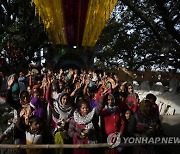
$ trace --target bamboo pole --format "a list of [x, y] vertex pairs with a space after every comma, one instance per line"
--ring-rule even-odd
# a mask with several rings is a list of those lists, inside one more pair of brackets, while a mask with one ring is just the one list
[[58, 148], [72, 148], [70, 149], [75, 148], [103, 148], [108, 147], [110, 146], [106, 143], [101, 143], [99, 144], [33, 144], [29, 145], [17, 144], [19, 145], [11, 144], [0, 144], [0, 149], [37, 149], [35, 148], [42, 149]]
[[[0, 149], [60, 149], [65, 148], [71, 149], [86, 148], [90, 148], [88, 149], [95, 148], [107, 148], [107, 147], [111, 148], [111, 146], [109, 144], [105, 143], [99, 143], [97, 144], [33, 144], [29, 145], [17, 144], [19, 145], [11, 144], [0, 144]], [[117, 146], [122, 147], [136, 146], [149, 145], [157, 146], [160, 145], [167, 145], [166, 143], [147, 143], [149, 144], [145, 143], [121, 143]], [[169, 145], [179, 145], [179, 143], [174, 144], [172, 143], [170, 144], [168, 144]]]

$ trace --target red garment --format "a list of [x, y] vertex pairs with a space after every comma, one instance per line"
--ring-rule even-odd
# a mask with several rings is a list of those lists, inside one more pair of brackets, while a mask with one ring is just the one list
[[132, 113], [135, 113], [137, 109], [137, 104], [136, 97], [133, 95], [128, 95], [128, 97], [126, 99], [126, 103], [129, 109], [130, 109], [134, 112]]
[[[73, 144], [88, 144], [88, 140], [87, 138], [81, 139], [78, 137], [81, 131], [82, 130], [86, 127], [84, 126], [86, 125], [82, 124], [81, 125], [75, 122], [73, 118], [72, 118], [70, 122], [69, 128], [68, 132], [69, 136], [73, 138]], [[73, 154], [90, 154], [90, 153], [89, 149], [73, 149]]]
[[108, 135], [112, 133], [119, 132], [123, 133], [121, 132], [123, 132], [125, 128], [125, 124], [123, 118], [120, 116], [122, 115], [120, 111], [120, 109], [117, 105], [115, 108], [115, 112], [112, 113], [108, 112], [109, 111], [105, 108], [102, 109], [100, 113], [100, 114], [102, 118], [102, 128], [104, 128], [105, 134]]
[[98, 103], [102, 103], [103, 102], [103, 98], [105, 97], [101, 96], [102, 90], [103, 87], [101, 86], [98, 91], [96, 95], [95, 101]]

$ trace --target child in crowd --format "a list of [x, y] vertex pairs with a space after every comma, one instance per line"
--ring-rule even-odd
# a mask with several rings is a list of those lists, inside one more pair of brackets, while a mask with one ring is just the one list
[[[125, 115], [125, 121], [124, 119], [125, 123], [125, 128], [123, 133], [123, 137], [131, 137], [132, 135], [128, 130], [128, 128], [129, 122], [133, 114], [132, 110], [129, 109], [129, 107], [126, 111], [124, 117]], [[132, 152], [132, 147], [131, 146], [129, 147], [124, 147], [121, 153], [119, 154], [131, 154]]]
[[[97, 138], [96, 133], [99, 130], [98, 125], [96, 122], [95, 115], [96, 117], [99, 113], [101, 108], [102, 108], [102, 104], [101, 103], [97, 106], [91, 111], [90, 109], [89, 102], [88, 102], [85, 100], [80, 100], [77, 104], [77, 109], [74, 113], [74, 115], [70, 122], [68, 132], [69, 136], [73, 138], [73, 143], [76, 144], [86, 144], [91, 143], [89, 144], [96, 143], [97, 143]], [[90, 153], [89, 149], [74, 149], [74, 154], [88, 154]]]
[[127, 109], [125, 113], [125, 119], [126, 127], [128, 125], [131, 117], [133, 113], [130, 109]]
[[125, 90], [126, 88], [126, 96], [127, 96], [125, 100], [126, 103], [129, 109], [130, 109], [135, 113], [136, 112], [138, 103], [136, 98], [137, 96], [135, 95], [138, 95], [134, 93], [133, 85], [128, 83], [128, 85], [127, 83]]
[[153, 113], [155, 113], [158, 117], [159, 115], [159, 108], [157, 104], [156, 103], [157, 98], [154, 94], [150, 93], [146, 95], [146, 99], [147, 99], [152, 103]]
[[[53, 143], [53, 139], [50, 133], [46, 129], [45, 124], [43, 119], [36, 116], [31, 116], [29, 120], [29, 128], [26, 132], [26, 143], [27, 145], [34, 144], [51, 144]], [[49, 154], [50, 152], [50, 150], [44, 149], [26, 149], [26, 153], [29, 154]]]
[[[123, 134], [125, 128], [125, 124], [122, 115], [123, 117], [120, 107], [115, 105], [115, 99], [113, 95], [111, 94], [107, 94], [104, 100], [105, 106], [101, 111], [100, 113], [102, 125], [101, 126], [103, 134], [104, 139], [102, 140], [106, 143], [107, 141], [107, 137], [112, 133], [116, 133], [117, 131], [120, 135]], [[107, 149], [106, 148], [105, 153], [117, 153], [117, 149], [115, 148], [113, 149]]]

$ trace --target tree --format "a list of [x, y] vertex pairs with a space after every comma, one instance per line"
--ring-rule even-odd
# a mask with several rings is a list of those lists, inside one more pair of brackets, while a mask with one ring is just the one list
[[111, 18], [106, 26], [103, 31], [97, 44], [97, 48], [101, 50], [96, 54], [97, 60], [97, 64], [105, 64], [104, 67], [113, 67], [117, 68], [120, 66], [124, 66], [132, 70], [137, 70], [143, 66], [148, 67], [157, 66], [155, 67], [166, 68], [171, 66], [178, 69], [180, 65], [179, 59], [180, 55], [178, 51], [179, 51], [179, 31], [180, 31], [178, 23], [179, 19], [179, 2], [171, 0], [167, 1], [145, 0], [138, 1], [122, 0], [117, 2], [118, 3], [113, 13]]
[[35, 8], [33, 4], [32, 4], [30, 0], [22, 0], [24, 1], [18, 0], [2, 0], [0, 3], [0, 45], [1, 63], [3, 60], [3, 64], [0, 65], [2, 70], [6, 65], [6, 68], [9, 72], [6, 71], [6, 73], [11, 73], [20, 71], [20, 69], [24, 69], [28, 67], [28, 65], [32, 60], [36, 61], [40, 60], [40, 57], [35, 58], [34, 55], [35, 52], [40, 52], [40, 50], [45, 44], [48, 40], [47, 36], [42, 24], [40, 24], [38, 16], [35, 16]]

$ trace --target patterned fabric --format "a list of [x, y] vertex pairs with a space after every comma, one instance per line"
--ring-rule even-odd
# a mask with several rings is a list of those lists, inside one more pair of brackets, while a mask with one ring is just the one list
[[[102, 103], [99, 102], [97, 106], [90, 112], [85, 116], [83, 118], [76, 110], [74, 113], [74, 118], [73, 116], [70, 122], [68, 131], [68, 135], [73, 138], [73, 143], [75, 144], [79, 144], [96, 143], [97, 141], [96, 134], [94, 133], [98, 130], [97, 129], [94, 124], [95, 119], [95, 115], [97, 116], [102, 108]], [[83, 130], [88, 130], [88, 133], [86, 138], [81, 139], [79, 136]]]
[[76, 144], [87, 144], [88, 142], [88, 140], [86, 138], [82, 139], [78, 138], [78, 134], [79, 136], [81, 132], [84, 128], [85, 130], [85, 125], [81, 124], [81, 125], [75, 122], [74, 118], [72, 118], [70, 122], [68, 131], [68, 135], [73, 138], [73, 143]]
[[95, 108], [85, 116], [84, 117], [80, 115], [76, 110], [74, 113], [74, 118], [75, 122], [79, 124], [82, 124], [86, 125], [85, 129], [94, 129], [94, 127], [92, 121], [93, 118], [95, 113]]
[[[32, 134], [30, 132], [26, 132], [26, 143], [27, 145], [34, 144], [42, 144], [42, 135]], [[26, 153], [29, 154], [43, 154], [43, 149], [26, 149]]]
[[[95, 130], [92, 122], [91, 122], [87, 124], [80, 124], [76, 122], [75, 121], [73, 117], [70, 122], [68, 131], [68, 135], [73, 138], [73, 143], [76, 144], [84, 144], [93, 143], [97, 143], [97, 139], [95, 134]], [[90, 130], [91, 133], [88, 134], [86, 138], [81, 139], [80, 137], [79, 139], [79, 135], [80, 135], [82, 131], [86, 129], [86, 131], [88, 127], [87, 125], [91, 123], [92, 124], [91, 127], [92, 128], [87, 130]]]
[[61, 93], [60, 95], [59, 93], [58, 99], [54, 101], [53, 100], [52, 116], [53, 122], [54, 132], [56, 132], [57, 131], [59, 127], [58, 124], [64, 122], [67, 124], [72, 116], [73, 115], [73, 111], [74, 111], [72, 106], [71, 106], [69, 102], [67, 103], [69, 104], [63, 105], [61, 101], [62, 97], [67, 93]]
[[55, 101], [53, 102], [54, 108], [55, 111], [58, 112], [61, 110], [61, 111], [66, 112], [70, 112], [72, 110], [72, 106], [68, 103], [70, 102], [67, 103], [69, 104], [63, 105], [61, 101], [62, 97], [67, 93], [61, 93], [58, 97], [57, 101]]

